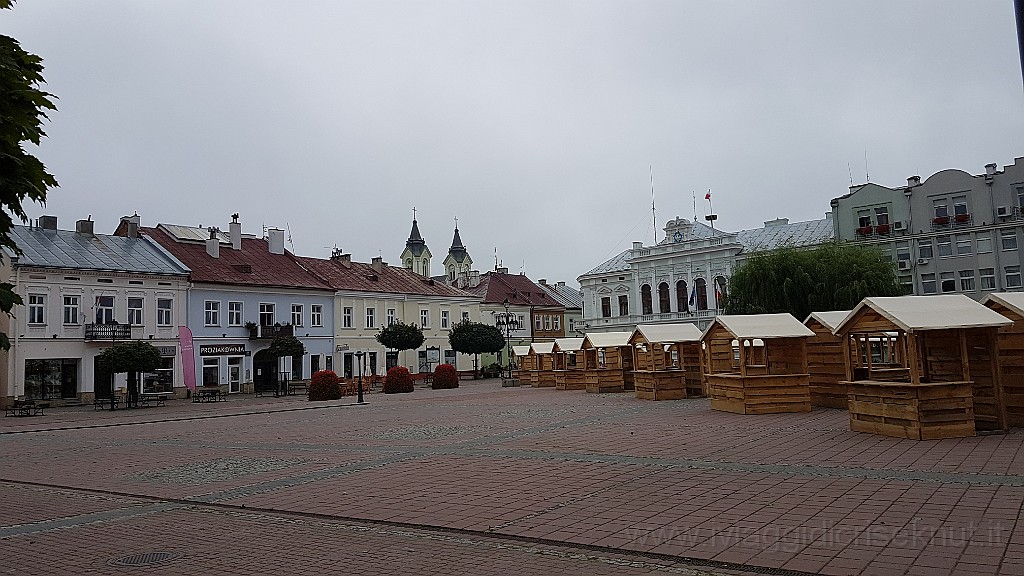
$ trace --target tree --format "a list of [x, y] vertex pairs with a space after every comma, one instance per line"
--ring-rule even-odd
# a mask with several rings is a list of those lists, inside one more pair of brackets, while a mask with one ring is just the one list
[[[141, 341], [133, 341], [118, 344], [104, 350], [98, 357], [98, 362], [101, 369], [113, 373], [127, 373], [128, 377], [127, 387], [128, 391], [128, 403], [134, 403], [138, 393], [138, 385], [137, 376], [138, 372], [151, 372], [161, 367], [162, 361], [160, 351], [155, 347], [147, 342]], [[111, 401], [113, 407], [113, 396]]]
[[724, 311], [729, 314], [750, 314], [788, 312], [801, 321], [814, 311], [849, 310], [867, 296], [898, 296], [906, 293], [906, 289], [899, 283], [894, 263], [873, 247], [832, 242], [807, 251], [786, 247], [753, 255], [733, 273]]
[[268, 353], [275, 358], [303, 356], [305, 353], [305, 348], [302, 342], [297, 338], [293, 336], [278, 336], [273, 339], [268, 349]]
[[[24, 149], [23, 142], [29, 142], [38, 146], [45, 133], [42, 129], [43, 120], [48, 120], [46, 110], [57, 110], [52, 101], [53, 95], [37, 88], [44, 83], [42, 59], [23, 50], [16, 39], [0, 34], [0, 206], [0, 246], [7, 247], [16, 253], [21, 253], [10, 234], [13, 226], [12, 214], [25, 223], [28, 218], [21, 204], [27, 199], [43, 205], [48, 188], [59, 186], [56, 179], [46, 171], [45, 165]], [[23, 303], [10, 283], [0, 283], [0, 310], [9, 315], [14, 307]], [[0, 349], [7, 350], [11, 347], [7, 335], [0, 331]], [[10, 9], [15, 0], [0, 0], [0, 9]]]
[[388, 326], [382, 328], [376, 335], [376, 340], [381, 344], [387, 348], [400, 351], [420, 348], [424, 341], [424, 336], [421, 328], [414, 324], [407, 324], [400, 322], [396, 322]]
[[503, 349], [506, 344], [505, 338], [497, 327], [481, 323], [473, 322], [467, 319], [455, 324], [449, 334], [449, 342], [453, 351], [466, 354], [473, 354], [476, 358], [474, 364], [475, 368], [479, 365], [478, 355], [482, 353], [494, 353]]

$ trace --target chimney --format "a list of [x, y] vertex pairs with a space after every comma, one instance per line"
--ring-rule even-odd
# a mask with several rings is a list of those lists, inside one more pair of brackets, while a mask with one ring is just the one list
[[546, 286], [547, 284], [547, 283], [546, 279], [539, 279], [538, 284]]
[[506, 267], [496, 267], [495, 272], [502, 274], [508, 274], [508, 268]]
[[284, 231], [276, 228], [268, 228], [267, 231], [268, 236], [269, 252], [272, 254], [284, 254]]
[[907, 179], [908, 183], [908, 187], [910, 187], [917, 186], [921, 184], [921, 180], [920, 176], [912, 176]]
[[638, 250], [643, 248], [643, 243], [641, 242], [634, 241], [632, 244], [632, 249], [634, 250]]
[[214, 258], [219, 258], [219, 240], [217, 236], [219, 230], [213, 226], [208, 229], [209, 233], [209, 237], [206, 241], [206, 250], [209, 255]]
[[778, 218], [773, 220], [764, 222], [764, 228], [785, 225], [789, 224], [789, 218]]
[[141, 219], [137, 212], [130, 216], [121, 216], [118, 228], [119, 231], [123, 228], [125, 237], [132, 238], [139, 238], [139, 229], [141, 225]]
[[231, 215], [232, 221], [229, 225], [229, 236], [233, 250], [241, 250], [241, 225], [238, 220], [240, 214], [236, 213]]
[[377, 274], [381, 274], [385, 265], [387, 265], [383, 261], [382, 257], [378, 256], [379, 257], [373, 257], [371, 263], [372, 268]]
[[566, 281], [558, 281], [556, 286], [563, 287], [566, 285], [565, 282]]
[[39, 227], [45, 230], [57, 230], [57, 216], [40, 216], [38, 220]]
[[91, 221], [91, 215], [89, 219], [81, 220], [76, 221], [76, 233], [87, 235], [94, 235], [94, 223], [95, 222]]
[[997, 164], [993, 163], [985, 164], [986, 176], [991, 177], [995, 175], [997, 167]]

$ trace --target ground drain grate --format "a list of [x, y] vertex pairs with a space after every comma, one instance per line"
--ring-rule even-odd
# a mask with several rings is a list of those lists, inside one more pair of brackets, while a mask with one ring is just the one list
[[169, 552], [148, 552], [126, 556], [109, 561], [108, 564], [115, 566], [139, 567], [152, 566], [157, 565], [172, 561], [180, 557], [181, 554]]

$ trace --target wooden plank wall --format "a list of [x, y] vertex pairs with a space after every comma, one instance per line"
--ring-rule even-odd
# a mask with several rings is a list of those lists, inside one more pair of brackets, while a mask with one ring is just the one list
[[975, 436], [972, 394], [970, 386], [964, 382], [922, 386], [908, 384], [901, 386], [889, 386], [866, 384], [862, 382], [848, 382], [850, 419], [850, 430], [918, 440]]
[[807, 340], [807, 353], [811, 405], [843, 409], [847, 409], [847, 386], [840, 383], [847, 380], [842, 338], [832, 334], [830, 330], [819, 322], [813, 320], [806, 325], [816, 334]]
[[1004, 400], [1007, 412], [1007, 422], [1009, 426], [1018, 427], [1024, 427], [1024, 318], [1001, 305], [992, 305], [993, 309], [1014, 321], [1013, 325], [999, 329], [998, 341], [999, 345], [999, 364], [1004, 392]]
[[765, 341], [764, 348], [769, 375], [807, 374], [806, 338], [779, 338]]
[[811, 412], [810, 396], [807, 375], [778, 375], [741, 377], [730, 375], [708, 375], [707, 379], [711, 397], [711, 409], [741, 414], [762, 414], [792, 412]]

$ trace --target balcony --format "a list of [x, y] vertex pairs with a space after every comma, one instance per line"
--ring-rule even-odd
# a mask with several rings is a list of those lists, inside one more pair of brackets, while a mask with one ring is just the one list
[[891, 229], [889, 224], [880, 224], [875, 226], [874, 230], [876, 234], [881, 235], [886, 235], [890, 233]]
[[293, 326], [289, 324], [287, 325], [261, 326], [254, 326], [249, 328], [249, 340], [266, 339], [272, 339], [281, 336], [294, 336]]
[[868, 226], [864, 226], [856, 228], [856, 232], [858, 236], [870, 236], [875, 228], [869, 225]]
[[119, 340], [131, 340], [131, 325], [127, 324], [85, 324], [85, 340], [93, 341], [94, 340], [108, 340], [112, 341]]

